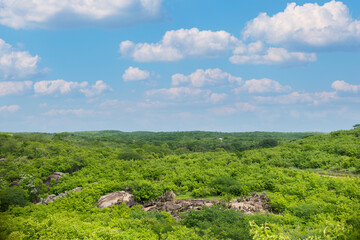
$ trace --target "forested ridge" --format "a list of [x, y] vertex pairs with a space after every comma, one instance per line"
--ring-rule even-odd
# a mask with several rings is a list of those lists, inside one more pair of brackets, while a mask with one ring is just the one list
[[[360, 127], [350, 130], [333, 132], [328, 134], [314, 133], [276, 133], [258, 132], [250, 133], [182, 132], [163, 133], [141, 132], [128, 133], [116, 131], [82, 132], [49, 134], [41, 133], [1, 133], [0, 139], [0, 239], [360, 239], [360, 181], [358, 175], [360, 171]], [[218, 199], [221, 204], [181, 214], [179, 220], [166, 212], [156, 211], [145, 212], [140, 205], [157, 198], [172, 190], [180, 198], [197, 198]], [[269, 201], [270, 211], [266, 213], [256, 213], [249, 215], [226, 207], [226, 202], [234, 198], [243, 198], [254, 193], [265, 193]], [[97, 207], [97, 201], [105, 194], [125, 189], [135, 195], [137, 205], [130, 207], [123, 204], [101, 209]], [[66, 191], [71, 193], [48, 204], [34, 204], [51, 194], [58, 195]], [[50, 174], [61, 171], [65, 175], [56, 183], [53, 179], [49, 187], [43, 183]], [[71, 192], [76, 187], [82, 187], [81, 191]]]

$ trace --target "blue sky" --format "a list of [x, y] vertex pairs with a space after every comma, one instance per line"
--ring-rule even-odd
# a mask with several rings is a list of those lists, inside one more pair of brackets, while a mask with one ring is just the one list
[[200, 130], [233, 132], [238, 131], [330, 131], [350, 128], [360, 120], [360, 2], [356, 0], [338, 1], [305, 1], [229, 0], [225, 1], [185, 0], [121, 0], [65, 1], [3, 0], [0, 4], [0, 131], [32, 131], [49, 132], [115, 129], [125, 131], [167, 131]]

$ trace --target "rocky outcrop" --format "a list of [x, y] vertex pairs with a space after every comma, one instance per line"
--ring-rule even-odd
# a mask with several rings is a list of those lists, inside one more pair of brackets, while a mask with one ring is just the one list
[[[180, 212], [185, 212], [189, 210], [199, 210], [204, 207], [210, 207], [218, 204], [222, 204], [220, 200], [194, 199], [182, 199], [174, 200], [175, 194], [165, 193], [160, 199], [146, 203], [143, 206], [144, 211], [164, 211], [168, 212], [174, 216], [178, 217]], [[260, 195], [255, 193], [250, 196], [244, 198], [234, 199], [229, 202], [226, 206], [231, 209], [242, 210], [246, 214], [251, 214], [255, 212], [267, 212], [270, 210], [269, 201], [265, 194]], [[171, 200], [165, 196], [172, 195], [172, 200]]]
[[77, 191], [81, 191], [82, 189], [82, 187], [77, 187], [71, 190], [75, 192]]
[[65, 193], [61, 193], [58, 195], [52, 194], [47, 196], [45, 199], [41, 198], [40, 199], [38, 203], [36, 204], [44, 204], [48, 205], [51, 201], [52, 202], [56, 199], [63, 198], [67, 196], [68, 195], [68, 191], [63, 192]]
[[158, 201], [162, 202], [173, 201], [175, 199], [176, 195], [173, 191], [169, 191], [171, 192], [167, 192], [158, 199]]
[[214, 201], [203, 199], [177, 199], [179, 200], [163, 201], [159, 200], [146, 203], [143, 206], [144, 211], [165, 211], [173, 215], [174, 216], [179, 216], [179, 213], [184, 212], [190, 210], [199, 210], [205, 206], [210, 207], [214, 205], [215, 204], [220, 204], [220, 200], [212, 200]]
[[[167, 192], [157, 200], [151, 201], [143, 204], [143, 210], [147, 212], [148, 211], [165, 211], [176, 217], [178, 217], [181, 212], [185, 212], [191, 210], [199, 210], [204, 207], [210, 207], [218, 204], [222, 204], [231, 209], [242, 210], [246, 214], [251, 214], [255, 212], [269, 212], [270, 209], [269, 200], [265, 194], [260, 195], [256, 193], [253, 194], [244, 198], [233, 199], [229, 203], [225, 204], [221, 202], [221, 200], [193, 199], [179, 199], [175, 200], [176, 194], [172, 191]], [[117, 205], [125, 202], [127, 206], [131, 206], [135, 204], [135, 199], [133, 195], [128, 192], [124, 191], [118, 191], [116, 192], [110, 193], [103, 196], [98, 200], [98, 207], [101, 208], [111, 207], [113, 205]]]
[[54, 173], [48, 176], [48, 177], [43, 183], [50, 188], [51, 180], [52, 179], [54, 179], [56, 182], [57, 184], [58, 182], [60, 179], [60, 178], [64, 176], [65, 174], [61, 172], [54, 172]]
[[[49, 203], [54, 201], [56, 199], [63, 198], [67, 196], [68, 196], [69, 192], [67, 191], [63, 192], [65, 193], [61, 193], [58, 195], [52, 194], [47, 196], [45, 199], [41, 198], [40, 199], [38, 203], [36, 204], [44, 204], [48, 205]], [[72, 190], [74, 192], [83, 190], [82, 189], [82, 187], [77, 187]]]
[[135, 204], [135, 199], [134, 195], [124, 191], [117, 191], [115, 192], [109, 193], [101, 197], [98, 201], [98, 207], [102, 209], [103, 208], [109, 207], [113, 205], [117, 205], [123, 203], [130, 207], [131, 206]]
[[228, 203], [229, 208], [233, 209], [242, 210], [247, 214], [251, 214], [255, 212], [269, 212], [270, 209], [269, 200], [265, 194], [260, 195], [256, 193], [253, 194], [245, 198], [239, 199], [235, 199], [231, 200], [229, 204]]

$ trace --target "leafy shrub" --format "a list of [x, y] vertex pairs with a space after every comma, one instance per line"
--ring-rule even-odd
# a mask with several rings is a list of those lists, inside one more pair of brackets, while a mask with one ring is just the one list
[[320, 204], [312, 203], [303, 203], [305, 204], [300, 204], [292, 207], [288, 209], [296, 216], [302, 218], [309, 219], [310, 217], [320, 213], [323, 212], [323, 209], [321, 205]]
[[277, 146], [280, 143], [275, 139], [265, 139], [261, 141], [260, 141], [258, 145], [259, 145], [259, 147], [265, 148], [269, 148]]
[[162, 192], [156, 187], [155, 186], [150, 184], [151, 183], [142, 183], [137, 186], [136, 186], [134, 191], [133, 192], [137, 200], [141, 202], [144, 202], [156, 199], [157, 197], [161, 196]]
[[247, 183], [242, 183], [233, 178], [229, 176], [222, 176], [217, 178], [212, 182], [211, 186], [215, 189], [217, 194], [221, 195], [222, 194], [231, 194], [237, 196], [246, 195], [250, 193], [251, 189], [250, 185]]
[[192, 192], [192, 196], [197, 197], [195, 198], [210, 196], [208, 195], [212, 195], [212, 191], [209, 188], [205, 187], [199, 187], [201, 188], [194, 189]]
[[29, 204], [30, 202], [27, 200], [25, 192], [23, 189], [17, 187], [14, 187], [10, 188], [6, 188], [4, 191], [0, 192], [0, 211], [5, 211], [10, 207], [8, 206], [15, 205], [24, 206]]
[[118, 157], [119, 159], [126, 160], [139, 160], [143, 159], [143, 156], [140, 154], [136, 152], [132, 151], [127, 151], [129, 152], [124, 152], [119, 154]]
[[181, 223], [188, 227], [195, 227], [198, 232], [201, 236], [205, 236], [209, 231], [217, 239], [234, 239], [238, 240], [247, 239], [251, 239], [249, 228], [249, 224], [246, 218], [241, 214], [243, 213], [233, 210], [224, 208], [218, 205], [211, 207], [206, 207], [198, 211], [190, 210], [187, 215], [183, 215], [184, 221]]

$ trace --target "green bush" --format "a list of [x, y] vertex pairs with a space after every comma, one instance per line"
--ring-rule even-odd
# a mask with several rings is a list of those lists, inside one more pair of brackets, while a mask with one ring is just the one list
[[142, 183], [135, 187], [135, 188], [133, 192], [137, 200], [141, 202], [145, 202], [156, 199], [156, 198], [160, 197], [162, 193], [156, 186], [152, 185], [149, 183]]
[[0, 211], [5, 211], [10, 207], [8, 206], [14, 205], [25, 206], [29, 204], [30, 202], [27, 200], [25, 192], [23, 189], [16, 187], [10, 187], [12, 188], [7, 188], [1, 192], [0, 193]]
[[124, 152], [119, 154], [118, 157], [119, 159], [126, 160], [139, 160], [143, 159], [143, 156], [140, 154], [136, 152], [130, 151], [128, 152]]
[[217, 239], [234, 239], [236, 240], [251, 239], [249, 228], [249, 224], [246, 218], [242, 214], [242, 213], [234, 210], [228, 209], [218, 205], [211, 207], [206, 207], [198, 211], [190, 210], [187, 215], [183, 215], [184, 221], [181, 223], [190, 228], [195, 228], [200, 236], [205, 236], [209, 233]]

